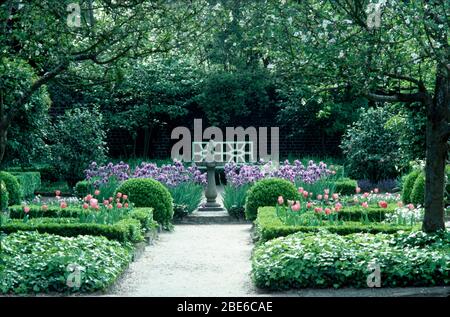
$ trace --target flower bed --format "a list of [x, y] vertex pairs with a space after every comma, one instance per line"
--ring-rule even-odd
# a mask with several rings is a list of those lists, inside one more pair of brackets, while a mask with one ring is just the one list
[[[103, 237], [79, 236], [72, 238], [34, 232], [17, 232], [7, 236], [2, 241], [0, 268], [0, 294], [20, 294], [57, 292], [64, 293], [92, 292], [104, 290], [116, 280], [127, 266], [132, 258], [131, 246], [123, 245], [115, 241], [111, 241]], [[78, 282], [76, 277], [77, 270], [80, 274]]]
[[[330, 231], [341, 235], [345, 235], [359, 232], [376, 233], [380, 232], [389, 233], [394, 233], [400, 230], [409, 231], [420, 228], [418, 226], [398, 225], [373, 222], [368, 222], [366, 223], [354, 221], [344, 221], [340, 223], [336, 222], [334, 223], [324, 222], [320, 225], [288, 225], [282, 222], [282, 221], [277, 215], [275, 207], [262, 207], [258, 209], [258, 215], [255, 222], [255, 226], [257, 237], [261, 242], [267, 241], [275, 238], [289, 235], [298, 232], [316, 232], [323, 228], [325, 228]], [[359, 216], [359, 210], [348, 210], [347, 214], [355, 213], [355, 218]], [[373, 212], [377, 213], [376, 208]]]
[[380, 287], [390, 287], [450, 285], [450, 232], [443, 232], [438, 235], [428, 235], [422, 232], [387, 234], [378, 234], [360, 233], [343, 236], [331, 233], [325, 230], [319, 230], [318, 232], [310, 233], [299, 232], [290, 236], [271, 240], [256, 248], [252, 258], [252, 278], [257, 286], [274, 290], [294, 288], [357, 287], [367, 287], [375, 266], [380, 270]]

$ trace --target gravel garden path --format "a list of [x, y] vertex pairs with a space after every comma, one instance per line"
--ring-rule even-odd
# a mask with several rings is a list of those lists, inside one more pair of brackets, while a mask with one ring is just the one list
[[251, 224], [211, 224], [209, 225], [177, 225], [173, 232], [160, 234], [155, 244], [147, 247], [145, 251], [137, 261], [133, 262], [123, 277], [112, 290], [110, 295], [125, 296], [253, 296], [257, 294], [251, 282], [249, 274], [251, 266], [250, 258], [253, 245], [250, 236]]

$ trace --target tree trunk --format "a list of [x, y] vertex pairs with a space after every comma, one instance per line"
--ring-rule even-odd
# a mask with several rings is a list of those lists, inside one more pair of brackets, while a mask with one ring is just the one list
[[445, 168], [447, 156], [448, 124], [449, 90], [449, 84], [448, 73], [444, 68], [439, 68], [436, 80], [434, 100], [428, 98], [426, 102], [427, 112], [426, 143], [426, 159], [425, 176], [426, 180], [425, 185], [425, 212], [422, 231], [429, 232], [434, 232], [440, 230], [445, 229], [444, 213]]
[[7, 143], [7, 135], [8, 129], [2, 125], [0, 125], [0, 163], [2, 162], [4, 157]]

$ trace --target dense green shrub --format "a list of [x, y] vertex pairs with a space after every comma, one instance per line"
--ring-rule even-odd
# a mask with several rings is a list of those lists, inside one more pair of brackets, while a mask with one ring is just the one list
[[94, 190], [94, 189], [93, 185], [89, 182], [85, 180], [84, 181], [80, 181], [76, 183], [75, 188], [75, 194], [80, 198], [84, 197], [89, 194], [93, 194]]
[[410, 203], [411, 201], [411, 195], [414, 185], [415, 182], [417, 178], [421, 173], [421, 171], [419, 170], [414, 170], [406, 176], [403, 183], [402, 194], [402, 201], [405, 203]]
[[[132, 259], [131, 250], [116, 241], [110, 241], [102, 237], [82, 236], [71, 238], [33, 232], [18, 232], [7, 236], [2, 242], [3, 246], [1, 253], [2, 264], [0, 266], [0, 294], [18, 294], [60, 292], [91, 292], [104, 290], [114, 283]], [[70, 266], [76, 265], [82, 269], [79, 287], [69, 287], [66, 282], [70, 279], [70, 275], [75, 268]]]
[[393, 114], [385, 107], [361, 109], [359, 118], [346, 132], [342, 140], [341, 148], [347, 159], [346, 169], [350, 177], [357, 179], [368, 179], [378, 181], [378, 180], [394, 178], [398, 175], [397, 167], [400, 161], [398, 136], [399, 137], [398, 131], [388, 128], [386, 124]]
[[73, 223], [71, 220], [67, 221], [57, 219], [53, 222], [49, 221], [32, 221], [24, 222], [20, 220], [12, 220], [4, 224], [0, 228], [0, 232], [10, 234], [19, 231], [36, 231], [42, 233], [47, 233], [59, 235], [59, 236], [74, 237], [81, 235], [103, 236], [109, 239], [124, 242], [138, 242], [143, 240], [140, 220], [128, 218], [119, 221], [113, 225], [92, 223]]
[[258, 211], [258, 216], [255, 222], [257, 238], [261, 241], [267, 241], [276, 238], [289, 235], [298, 232], [316, 232], [324, 228], [336, 234], [344, 235], [361, 232], [373, 233], [377, 233], [381, 232], [386, 233], [394, 233], [399, 230], [410, 231], [417, 228], [414, 227], [379, 223], [375, 222], [364, 223], [357, 221], [347, 221], [343, 224], [327, 224], [320, 226], [314, 226], [302, 225], [294, 226], [285, 224], [278, 218], [274, 207], [261, 207]]
[[278, 196], [282, 196], [286, 200], [298, 200], [298, 195], [296, 187], [290, 182], [284, 179], [270, 178], [268, 179], [264, 179], [257, 182], [249, 189], [247, 193], [245, 215], [248, 220], [255, 220], [257, 216], [257, 211], [259, 207], [269, 206], [273, 206], [276, 204]]
[[356, 189], [358, 186], [357, 182], [358, 181], [347, 178], [342, 178], [344, 179], [337, 180], [335, 183], [335, 192], [339, 193], [342, 195], [352, 195], [356, 193]]
[[[99, 109], [95, 108], [76, 108], [68, 110], [59, 119], [55, 125], [52, 139], [57, 142], [51, 146], [53, 163], [61, 178], [67, 180], [72, 187], [77, 181], [84, 178], [84, 171], [92, 161], [100, 163], [105, 162], [107, 149], [105, 140], [106, 138], [106, 131], [103, 125], [103, 119]], [[81, 124], [83, 128], [79, 128]]]
[[375, 234], [360, 233], [343, 236], [331, 233], [325, 230], [312, 233], [305, 233], [301, 232], [282, 238], [272, 240], [261, 245], [255, 249], [252, 259], [252, 277], [256, 286], [273, 290], [294, 288], [367, 287], [368, 275], [374, 272], [374, 264], [379, 266], [381, 270], [381, 287], [390, 287], [450, 285], [450, 264], [448, 250], [448, 246], [450, 242], [450, 232], [442, 233], [435, 235], [428, 235], [422, 232], [387, 234]]
[[3, 180], [1, 180], [0, 183], [0, 213], [4, 211], [8, 208], [9, 196], [6, 186]]
[[21, 186], [24, 198], [29, 199], [34, 197], [35, 191], [36, 191], [40, 188], [41, 184], [41, 176], [39, 172], [9, 172], [16, 177], [18, 181]]
[[424, 173], [420, 173], [418, 177], [416, 179], [413, 186], [410, 198], [411, 203], [415, 205], [424, 205], [425, 185], [425, 177]]
[[352, 206], [346, 206], [338, 212], [339, 219], [350, 221], [357, 221], [366, 220], [374, 222], [380, 222], [385, 220], [387, 214], [391, 214], [396, 210], [397, 206], [395, 203], [390, 203], [387, 208], [383, 208], [376, 205], [369, 205], [369, 207], [365, 208], [360, 205]]
[[0, 180], [4, 182], [9, 195], [9, 203], [10, 205], [19, 204], [21, 203], [23, 196], [22, 188], [21, 187], [16, 177], [11, 174], [7, 172], [0, 172]]
[[165, 226], [169, 225], [173, 217], [173, 200], [169, 192], [166, 187], [157, 181], [152, 179], [143, 179], [138, 178], [127, 180], [118, 187], [116, 192], [128, 195], [128, 199], [133, 203], [135, 207], [153, 207], [154, 220]]

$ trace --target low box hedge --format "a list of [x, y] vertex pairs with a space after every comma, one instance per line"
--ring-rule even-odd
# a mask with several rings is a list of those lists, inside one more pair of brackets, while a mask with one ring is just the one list
[[[30, 209], [28, 216], [31, 218], [39, 218], [43, 217], [48, 218], [76, 218], [87, 211], [79, 207], [69, 207], [62, 209], [56, 206], [48, 206], [48, 209], [46, 211], [42, 210], [42, 207], [37, 205], [29, 205]], [[153, 208], [135, 208], [130, 211], [130, 218], [136, 219], [140, 222], [142, 227], [146, 230], [152, 229], [155, 225], [155, 222], [153, 220]], [[23, 210], [23, 206], [19, 205], [9, 206], [10, 218], [15, 219], [23, 219], [25, 215]]]
[[36, 191], [40, 188], [41, 184], [41, 174], [38, 172], [10, 172], [10, 174], [14, 175], [17, 179], [19, 183], [21, 186], [24, 198], [28, 199], [34, 197], [35, 191]]
[[46, 221], [40, 222], [36, 222], [32, 221], [24, 222], [20, 220], [12, 220], [1, 226], [0, 231], [4, 233], [9, 234], [20, 231], [36, 231], [40, 233], [45, 233], [54, 234], [67, 237], [75, 237], [80, 235], [103, 236], [109, 239], [124, 242], [139, 242], [143, 240], [143, 236], [141, 222], [136, 219], [126, 218], [112, 225], [92, 223], [65, 223], [60, 221], [50, 222]]
[[332, 224], [321, 226], [290, 226], [285, 224], [277, 217], [275, 207], [260, 207], [258, 210], [258, 215], [255, 222], [257, 237], [261, 242], [267, 241], [272, 239], [289, 235], [298, 232], [316, 232], [322, 229], [326, 229], [330, 232], [341, 235], [345, 235], [362, 232], [369, 233], [394, 233], [400, 230], [406, 231], [410, 231], [416, 228], [409, 226], [405, 226], [385, 224], [375, 222], [367, 224], [354, 221], [347, 221], [343, 224]]
[[343, 178], [341, 179], [336, 181], [335, 184], [335, 189], [334, 191], [341, 194], [342, 195], [354, 195], [358, 186], [357, 181], [349, 178]]
[[387, 208], [382, 208], [376, 205], [365, 208], [360, 205], [351, 206], [347, 206], [342, 209], [339, 213], [339, 218], [343, 220], [350, 221], [359, 221], [367, 218], [369, 221], [378, 222], [385, 220], [386, 214], [393, 213], [397, 207], [395, 204], [389, 204]]

